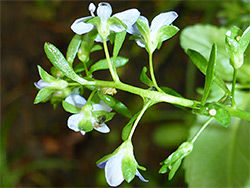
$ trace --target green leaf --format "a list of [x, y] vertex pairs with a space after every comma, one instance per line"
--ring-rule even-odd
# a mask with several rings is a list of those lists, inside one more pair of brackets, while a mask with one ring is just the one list
[[134, 179], [136, 173], [137, 167], [137, 166], [134, 159], [133, 155], [129, 153], [126, 153], [122, 161], [122, 172], [125, 180], [129, 183]]
[[48, 83], [56, 81], [57, 79], [52, 76], [46, 72], [43, 68], [38, 65], [37, 66], [39, 73], [39, 74], [43, 81], [44, 80], [45, 82], [49, 82]]
[[122, 131], [122, 139], [123, 141], [127, 140], [132, 128], [132, 126], [137, 117], [139, 116], [140, 112], [140, 111], [134, 115], [130, 120], [124, 127]]
[[243, 53], [245, 52], [249, 44], [250, 40], [250, 25], [243, 33], [241, 37], [239, 42], [240, 48], [240, 52]]
[[77, 53], [82, 41], [82, 36], [80, 35], [75, 34], [70, 43], [67, 50], [66, 57], [67, 60], [70, 65], [72, 66], [73, 63]]
[[143, 67], [142, 71], [140, 75], [140, 78], [141, 82], [142, 82], [150, 87], [154, 86], [154, 85], [150, 79], [147, 75], [146, 73], [147, 71], [147, 67]]
[[[109, 67], [106, 59], [101, 59], [103, 60], [100, 60], [93, 65], [92, 65], [90, 69], [90, 73], [92, 73], [98, 70], [102, 70], [109, 69]], [[116, 60], [116, 67], [120, 67], [126, 65], [126, 63], [127, 63], [129, 59], [128, 58], [120, 57], [118, 56]], [[112, 65], [113, 63], [113, 58], [110, 58], [111, 62]]]
[[37, 94], [35, 100], [34, 99], [34, 104], [37, 104], [46, 100], [51, 94], [54, 90], [48, 87], [41, 89]]
[[[207, 60], [198, 52], [190, 49], [188, 49], [187, 52], [188, 55], [197, 68], [205, 75], [206, 75], [206, 71], [208, 64]], [[214, 79], [217, 84], [227, 93], [230, 93], [230, 91], [227, 87], [223, 80], [222, 80], [220, 76], [218, 76], [215, 72], [214, 74]]]
[[[250, 143], [250, 130], [249, 121], [233, 117], [231, 120], [230, 127], [226, 128], [219, 126], [217, 122], [213, 121], [201, 134], [196, 141], [192, 153], [184, 160], [185, 176], [186, 181], [189, 187], [250, 187], [250, 183], [249, 179], [250, 173], [250, 148], [248, 143]], [[250, 111], [250, 96], [249, 92], [237, 91], [235, 95], [237, 104], [241, 107], [242, 110]], [[199, 130], [202, 123], [207, 120], [201, 116], [193, 126], [190, 131], [190, 136], [192, 136]]]
[[65, 101], [62, 101], [62, 105], [65, 111], [73, 114], [81, 112], [79, 111], [81, 110], [77, 107]]
[[179, 28], [175, 26], [171, 25], [167, 25], [169, 26], [164, 26], [160, 28], [157, 34], [156, 41], [157, 39], [158, 43], [162, 42], [174, 36], [179, 30]]
[[217, 61], [216, 65], [215, 70], [218, 74], [223, 80], [231, 81], [232, 79], [233, 72], [233, 68], [234, 67], [230, 66], [229, 57], [227, 52], [225, 48], [225, 35], [227, 31], [227, 29], [222, 27], [218, 27], [210, 25], [206, 24], [208, 25], [197, 24], [197, 25], [187, 27], [183, 30], [182, 30], [180, 38], [180, 43], [183, 49], [186, 51], [189, 49], [195, 50], [204, 56], [207, 61], [208, 61], [210, 54], [211, 47], [215, 42], [217, 45]]
[[130, 118], [132, 116], [130, 112], [126, 106], [121, 102], [114, 98], [106, 94], [104, 95], [100, 92], [98, 92], [98, 95], [100, 98], [102, 100], [109, 106], [114, 110], [120, 114], [126, 117]]
[[214, 72], [216, 61], [217, 52], [217, 48], [216, 44], [213, 44], [212, 49], [211, 51], [209, 60], [206, 71], [205, 84], [204, 89], [204, 93], [202, 97], [201, 104], [204, 105], [209, 94], [211, 89], [212, 84], [214, 77]]
[[115, 38], [114, 44], [113, 55], [113, 59], [117, 59], [115, 58], [117, 57], [120, 50], [125, 39], [126, 35], [126, 30], [123, 31], [118, 33], [116, 33]]
[[73, 69], [66, 60], [62, 54], [54, 45], [47, 43], [45, 43], [44, 48], [46, 54], [51, 63], [58, 69], [66, 76], [69, 78], [82, 84], [85, 84], [87, 81], [76, 74]]

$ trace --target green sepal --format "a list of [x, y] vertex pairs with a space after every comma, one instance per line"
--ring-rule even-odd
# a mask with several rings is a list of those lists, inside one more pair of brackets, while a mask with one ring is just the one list
[[215, 44], [213, 44], [212, 49], [211, 51], [209, 60], [206, 71], [205, 84], [204, 89], [204, 93], [202, 97], [201, 104], [204, 105], [210, 92], [212, 84], [214, 77], [215, 68], [217, 53], [217, 45]]
[[154, 84], [153, 83], [147, 75], [146, 73], [147, 71], [147, 67], [143, 67], [142, 71], [140, 75], [140, 79], [142, 83], [143, 82], [145, 84], [150, 87], [154, 86]]
[[110, 158], [116, 154], [117, 153], [111, 153], [113, 154], [109, 154], [103, 157], [96, 162], [96, 166], [97, 165], [106, 161]]
[[239, 51], [240, 49], [240, 53], [244, 53], [246, 50], [249, 44], [250, 40], [250, 25], [243, 33], [241, 37], [239, 43], [240, 47]]
[[34, 99], [34, 104], [37, 104], [41, 102], [47, 101], [48, 97], [51, 95], [54, 90], [52, 88], [48, 87], [41, 89], [37, 94], [35, 100]]
[[79, 129], [86, 132], [89, 132], [93, 130], [93, 125], [91, 120], [92, 114], [92, 106], [87, 104], [81, 109], [82, 112], [80, 113], [84, 113], [84, 118], [80, 121], [79, 125]]
[[162, 165], [163, 165], [159, 171], [159, 173], [161, 173], [162, 174], [170, 171], [169, 176], [169, 180], [173, 178], [174, 175], [180, 166], [182, 159], [191, 153], [193, 149], [193, 144], [190, 142], [185, 142], [181, 144], [176, 151], [171, 154], [167, 159], [160, 163]]
[[98, 51], [103, 49], [104, 48], [100, 45], [95, 45], [91, 48], [90, 52], [93, 52]]
[[115, 34], [114, 46], [113, 51], [113, 58], [116, 59], [116, 57], [117, 57], [120, 50], [122, 46], [126, 36], [126, 30], [120, 32]]
[[99, 111], [93, 111], [92, 114], [93, 117], [95, 117], [95, 119], [105, 122], [107, 122], [111, 120], [113, 118], [116, 113], [114, 112]]
[[141, 167], [138, 163], [137, 165], [137, 168], [143, 171], [146, 171], [146, 168], [142, 166]]
[[46, 82], [50, 83], [56, 81], [57, 79], [52, 76], [45, 71], [41, 66], [37, 65], [37, 66], [39, 73], [40, 76], [42, 80], [44, 80]]
[[[160, 44], [164, 41], [174, 36], [179, 30], [179, 28], [175, 26], [171, 25], [167, 25], [169, 26], [165, 26], [161, 27], [157, 33], [156, 40], [157, 44], [161, 43]], [[159, 47], [158, 48], [159, 50]]]
[[101, 20], [100, 17], [94, 17], [90, 18], [86, 20], [85, 19], [85, 23], [90, 23], [94, 25], [98, 28], [100, 28], [101, 24]]
[[56, 78], [58, 79], [59, 78], [63, 78], [64, 76], [62, 72], [55, 67], [53, 65], [51, 68], [51, 75]]
[[[187, 52], [188, 55], [197, 68], [205, 75], [206, 75], [206, 71], [207, 69], [208, 63], [204, 56], [203, 56], [198, 52], [194, 50], [190, 49], [188, 49]], [[214, 80], [218, 85], [219, 86], [228, 94], [230, 94], [230, 91], [224, 82], [221, 78], [221, 77], [216, 74], [216, 71], [214, 74]]]
[[82, 41], [82, 36], [80, 35], [75, 34], [72, 39], [70, 43], [69, 44], [66, 55], [66, 58], [69, 64], [72, 66], [73, 63], [78, 51]]
[[105, 94], [104, 95], [100, 92], [98, 92], [98, 95], [100, 98], [102, 100], [115, 111], [124, 116], [130, 118], [132, 116], [128, 108], [121, 102], [114, 98], [109, 95]]
[[65, 111], [73, 114], [79, 113], [81, 109], [80, 109], [77, 107], [65, 101], [62, 101], [62, 105]]
[[[134, 179], [136, 173], [137, 167], [133, 154], [133, 152], [126, 152], [124, 157], [122, 161], [122, 171], [124, 179], [129, 183]], [[130, 147], [128, 150], [132, 150]]]
[[132, 128], [132, 126], [134, 122], [140, 113], [139, 111], [138, 113], [136, 113], [124, 127], [122, 131], [122, 139], [123, 141], [127, 140]]
[[138, 29], [143, 37], [145, 37], [143, 38], [147, 41], [150, 34], [150, 30], [148, 24], [146, 22], [139, 18], [138, 20], [137, 18], [136, 24], [137, 22]]
[[[100, 60], [93, 65], [91, 67], [89, 71], [91, 72], [89, 73], [92, 73], [98, 70], [102, 70], [109, 69], [109, 66], [106, 59], [101, 59], [103, 60]], [[116, 67], [120, 67], [126, 65], [129, 59], [128, 58], [120, 57], [118, 56], [116, 59]], [[110, 58], [111, 64], [113, 64], [113, 59], [112, 57]]]
[[76, 74], [73, 69], [66, 60], [62, 54], [55, 46], [51, 44], [46, 42], [44, 45], [44, 49], [47, 56], [51, 63], [66, 76], [71, 79], [79, 83], [84, 84], [87, 82], [87, 81]]
[[122, 26], [126, 31], [127, 27], [120, 19], [119, 19], [115, 17], [110, 17], [107, 21], [107, 23], [108, 27], [112, 25]]

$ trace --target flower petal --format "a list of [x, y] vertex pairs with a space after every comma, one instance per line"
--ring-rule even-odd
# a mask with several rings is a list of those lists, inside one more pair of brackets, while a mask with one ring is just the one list
[[131, 9], [118, 13], [114, 14], [113, 16], [119, 19], [125, 24], [128, 26], [128, 27], [133, 25], [139, 17], [140, 16], [140, 12], [136, 9]]
[[79, 126], [80, 121], [83, 119], [84, 115], [81, 113], [77, 113], [79, 114], [74, 114], [69, 117], [67, 123], [67, 124], [70, 129], [75, 131], [76, 132], [80, 131], [79, 130], [78, 126]]
[[105, 175], [107, 183], [111, 186], [115, 187], [121, 184], [124, 180], [123, 174], [122, 171], [122, 160], [124, 156], [124, 153], [122, 152], [118, 152], [118, 153], [109, 159], [106, 164], [105, 169]]
[[45, 81], [41, 79], [37, 82], [34, 82], [35, 87], [39, 88], [37, 89], [42, 89], [46, 87], [52, 86], [52, 84]]
[[92, 17], [90, 16], [86, 17], [80, 18], [76, 20], [75, 20], [73, 24], [72, 23], [71, 28], [76, 34], [81, 35], [85, 33], [87, 33], [93, 29], [94, 27], [94, 25], [90, 23], [87, 23], [83, 22], [87, 19]]
[[139, 46], [143, 48], [145, 48], [145, 44], [143, 40], [141, 39], [135, 39], [135, 41], [137, 44]]
[[97, 164], [98, 167], [103, 169], [103, 167], [104, 169], [108, 160], [105, 161], [101, 163]]
[[95, 37], [95, 42], [99, 42], [103, 43], [103, 41], [99, 34], [98, 34], [96, 38]]
[[90, 3], [88, 8], [92, 15], [95, 11], [96, 9], [96, 6], [93, 4], [95, 3]]
[[108, 3], [102, 2], [98, 4], [97, 13], [97, 15], [102, 19], [100, 20], [105, 21], [111, 16], [112, 12], [112, 8], [110, 4]]
[[80, 131], [80, 132], [83, 136], [87, 133], [85, 131]]
[[158, 31], [162, 26], [169, 25], [178, 17], [178, 14], [176, 12], [172, 11], [169, 12], [163, 13], [162, 13], [158, 15], [152, 20], [150, 28], [152, 33], [156, 32], [157, 33]]
[[109, 127], [104, 123], [100, 124], [99, 123], [96, 127], [95, 123], [94, 126], [93, 126], [95, 130], [96, 130], [102, 133], [109, 133], [110, 131]]
[[108, 112], [112, 111], [112, 108], [107, 105], [107, 104], [102, 101], [101, 100], [99, 104], [95, 104], [91, 105], [93, 106], [93, 111], [104, 111]]
[[79, 108], [80, 109], [88, 102], [83, 97], [77, 94], [71, 94], [67, 97], [66, 97], [65, 101], [68, 103], [69, 103]]
[[140, 179], [141, 180], [144, 182], [149, 182], [149, 180], [144, 179], [144, 178], [140, 173], [137, 168], [136, 173], [136, 177], [137, 175]]
[[[139, 35], [141, 35], [140, 32], [136, 23], [135, 22], [132, 26], [128, 26], [127, 32], [130, 34]], [[148, 24], [146, 25], [149, 25], [148, 19], [147, 18], [143, 16], [139, 16], [138, 20], [139, 19], [141, 19]]]

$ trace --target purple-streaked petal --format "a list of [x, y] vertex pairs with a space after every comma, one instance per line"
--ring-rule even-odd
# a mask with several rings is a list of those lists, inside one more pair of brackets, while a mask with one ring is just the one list
[[65, 100], [66, 102], [71, 104], [79, 108], [80, 110], [87, 102], [83, 97], [77, 94], [72, 94], [68, 96], [68, 98], [67, 96]]
[[34, 82], [35, 87], [39, 88], [37, 89], [42, 89], [46, 87], [52, 86], [53, 84], [47, 82], [41, 79], [37, 82]]
[[[127, 32], [130, 34], [137, 35], [141, 35], [141, 34], [136, 23], [135, 22], [132, 26], [128, 27]], [[147, 18], [143, 16], [139, 16], [138, 20], [139, 19], [143, 19], [142, 20], [147, 23], [148, 27], [149, 25], [149, 23]]]
[[160, 28], [164, 26], [169, 25], [178, 17], [178, 14], [176, 12], [172, 11], [169, 12], [163, 13], [162, 13], [158, 15], [152, 20], [150, 28], [151, 32], [156, 33], [157, 33]]
[[90, 16], [86, 17], [80, 18], [76, 20], [75, 20], [73, 24], [72, 23], [71, 28], [76, 34], [81, 35], [85, 33], [87, 33], [93, 29], [94, 27], [94, 25], [90, 23], [85, 23], [84, 21], [87, 19], [92, 17], [93, 16]]
[[94, 124], [94, 129], [98, 131], [98, 132], [105, 133], [109, 133], [110, 131], [109, 127], [104, 123], [98, 125]]
[[102, 2], [98, 4], [97, 13], [98, 16], [100, 17], [101, 21], [105, 21], [111, 16], [112, 12], [112, 8], [110, 4], [108, 3]]
[[97, 164], [98, 167], [103, 169], [103, 167], [104, 169], [108, 160], [105, 161], [101, 163]]
[[119, 152], [108, 160], [105, 167], [105, 174], [106, 180], [109, 185], [113, 187], [115, 187], [121, 184], [124, 180], [123, 174], [122, 171], [122, 160], [124, 156], [124, 153], [121, 151]]
[[139, 177], [141, 181], [146, 182], [150, 181], [148, 180], [147, 180], [142, 176], [138, 170], [137, 168], [136, 173], [135, 175]]
[[76, 132], [80, 131], [79, 130], [79, 124], [82, 119], [83, 119], [84, 115], [81, 113], [77, 113], [79, 114], [74, 114], [69, 117], [67, 123], [67, 124], [70, 129], [75, 131]]
[[102, 101], [101, 100], [99, 104], [95, 104], [91, 105], [93, 106], [93, 111], [102, 111], [111, 112], [112, 110], [112, 108], [107, 105], [107, 104]]

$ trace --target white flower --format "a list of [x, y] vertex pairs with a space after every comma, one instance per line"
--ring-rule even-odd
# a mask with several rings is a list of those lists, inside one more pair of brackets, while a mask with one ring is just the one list
[[37, 87], [39, 89], [44, 89], [42, 88], [53, 86], [53, 84], [51, 83], [49, 83], [41, 79], [37, 82], [34, 82], [35, 87]]
[[[76, 132], [78, 132], [80, 131], [83, 136], [85, 133], [85, 131], [79, 129], [79, 123], [84, 119], [85, 115], [84, 109], [83, 111], [80, 111], [82, 108], [87, 102], [84, 98], [77, 94], [71, 94], [64, 100], [68, 103], [73, 105], [78, 108], [80, 112], [72, 115], [68, 118], [68, 122], [67, 123], [68, 127]], [[102, 101], [98, 104], [93, 104], [92, 106], [92, 112], [91, 112], [90, 113], [91, 117], [90, 117], [93, 128], [102, 133], [106, 133], [110, 132], [110, 130], [108, 126], [103, 122], [99, 122], [96, 118], [91, 115], [93, 114], [91, 113], [95, 111], [104, 111], [108, 112], [112, 111], [112, 109]]]
[[178, 16], [178, 15], [176, 12], [172, 11], [169, 12], [161, 13], [154, 18], [151, 23], [151, 25], [149, 28], [149, 23], [147, 18], [143, 16], [140, 16], [139, 19], [140, 19], [144, 22], [145, 22], [149, 30], [149, 33], [146, 34], [149, 36], [142, 36], [142, 32], [141, 34], [136, 23], [131, 27], [130, 26], [127, 30], [128, 33], [140, 36], [144, 39], [137, 39], [135, 40], [136, 42], [139, 46], [144, 48], [145, 47], [145, 43], [152, 45], [154, 49], [155, 49], [158, 44], [155, 44], [159, 30], [164, 26], [167, 26], [171, 24]]
[[[135, 23], [138, 18], [140, 14], [140, 12], [136, 9], [131, 9], [115, 14], [111, 17], [112, 12], [112, 8], [110, 4], [108, 3], [102, 2], [98, 4], [97, 13], [97, 15], [100, 19], [101, 23], [99, 24], [102, 25], [98, 29], [99, 35], [106, 38], [109, 34], [110, 30], [116, 32], [120, 32], [126, 29], [122, 25], [114, 24], [108, 24], [108, 20], [113, 17], [117, 18], [124, 24], [128, 27], [130, 27]], [[80, 35], [86, 33], [90, 32], [95, 26], [91, 23], [85, 23], [85, 21], [92, 17], [95, 17], [94, 12], [96, 8], [94, 4], [90, 2], [89, 9], [91, 16], [80, 18], [76, 20], [75, 21], [71, 26], [71, 28], [75, 33]], [[102, 42], [102, 38], [99, 36], [94, 40], [97, 42]]]
[[[149, 181], [143, 178], [143, 177], [137, 169], [138, 165], [134, 157], [132, 144], [130, 140], [127, 140], [116, 150], [110, 155], [106, 156], [102, 159], [101, 159], [97, 162], [97, 166], [100, 168], [104, 168], [105, 172], [105, 177], [107, 182], [110, 186], [114, 187], [118, 186], [125, 180], [129, 182], [133, 179], [135, 175], [139, 177], [143, 182], [147, 182]], [[127, 172], [132, 172], [128, 174]]]

